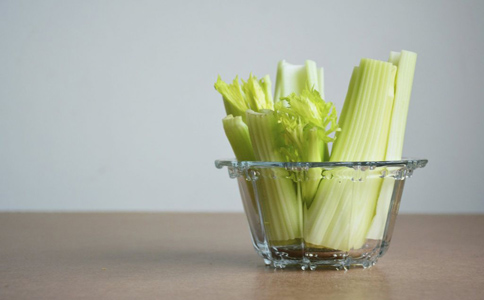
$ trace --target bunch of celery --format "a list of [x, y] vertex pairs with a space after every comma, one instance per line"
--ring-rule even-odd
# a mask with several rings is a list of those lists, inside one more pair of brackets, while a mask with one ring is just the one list
[[[304, 66], [292, 65], [284, 61], [279, 62], [275, 91], [275, 102], [272, 98], [270, 78], [266, 76], [260, 81], [252, 75], [240, 84], [238, 78], [228, 85], [219, 78], [214, 86], [222, 95], [228, 116], [223, 119], [224, 130], [238, 160], [278, 161], [283, 162], [364, 161], [401, 160], [406, 119], [417, 54], [403, 50], [401, 53], [391, 53], [389, 62], [366, 59], [362, 59], [359, 66], [354, 68], [338, 126], [336, 111], [332, 103], [324, 101], [323, 69], [318, 69], [313, 61], [307, 61]], [[302, 238], [311, 245], [343, 250], [360, 248], [367, 238], [382, 239], [394, 181], [390, 178], [382, 179], [372, 175], [362, 183], [349, 180], [334, 180], [347, 177], [348, 169], [331, 170], [334, 179], [322, 179], [322, 169], [310, 168], [307, 181], [293, 183], [287, 170], [262, 170], [259, 184], [266, 222], [270, 225], [270, 239], [280, 241]], [[327, 144], [335, 140], [330, 156]], [[302, 203], [307, 209], [302, 217]], [[330, 136], [337, 131], [335, 138]]]

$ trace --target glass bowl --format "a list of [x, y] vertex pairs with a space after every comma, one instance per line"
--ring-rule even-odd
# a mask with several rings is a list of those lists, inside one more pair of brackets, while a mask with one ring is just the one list
[[226, 160], [215, 160], [216, 168], [228, 167], [229, 177], [237, 179], [255, 250], [264, 260], [265, 264], [278, 268], [293, 267], [313, 270], [317, 268], [346, 269], [355, 266], [366, 268], [373, 266], [388, 250], [405, 182], [417, 168], [424, 168], [428, 160], [409, 158], [396, 161], [332, 162], [315, 163], [311, 162], [269, 162]]

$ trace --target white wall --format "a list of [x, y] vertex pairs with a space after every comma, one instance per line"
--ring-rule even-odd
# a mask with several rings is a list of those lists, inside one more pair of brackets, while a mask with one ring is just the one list
[[261, 1], [55, 1], [0, 1], [0, 211], [56, 210], [238, 211], [242, 209], [234, 180], [229, 179], [225, 170], [215, 169], [213, 162], [216, 158], [233, 156], [220, 124], [225, 112], [220, 97], [212, 87], [218, 73], [228, 80], [239, 74], [245, 78], [251, 71], [260, 76], [269, 73], [274, 80], [277, 61], [284, 58], [293, 63], [302, 63], [306, 58], [315, 60], [326, 70], [326, 98], [341, 108], [352, 69], [363, 56], [386, 60], [390, 50], [411, 49], [419, 54], [404, 152], [406, 156], [424, 157], [430, 160], [427, 169], [419, 170], [407, 183], [401, 210], [407, 212], [453, 213], [462, 212], [484, 212], [484, 200], [481, 193], [484, 145], [483, 102], [484, 66], [483, 1], [333, 1]]

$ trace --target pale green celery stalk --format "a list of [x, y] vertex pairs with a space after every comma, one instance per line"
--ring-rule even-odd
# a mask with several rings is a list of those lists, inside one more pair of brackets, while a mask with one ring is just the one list
[[417, 54], [416, 53], [403, 50], [399, 56], [398, 60], [393, 60], [391, 61], [397, 68], [395, 88], [395, 102], [393, 107], [391, 124], [388, 144], [386, 156], [386, 160], [400, 160], [402, 156], [406, 123], [411, 93], [417, 58]]
[[323, 68], [318, 69], [315, 61], [307, 60], [304, 65], [294, 65], [283, 60], [279, 62], [277, 73], [274, 99], [276, 103], [282, 98], [294, 93], [299, 95], [304, 89], [316, 89], [324, 100], [324, 72]]
[[[325, 144], [334, 140], [334, 139], [328, 135], [338, 130], [337, 117], [336, 109], [332, 103], [324, 101], [317, 90], [313, 89], [305, 89], [298, 95], [293, 93], [286, 97], [281, 98], [281, 100], [275, 104], [278, 120], [282, 125], [282, 129], [281, 136], [283, 140], [281, 150], [285, 160], [292, 162], [319, 162], [324, 161], [324, 150]], [[319, 168], [310, 168], [307, 172], [306, 177], [301, 183], [301, 190], [303, 199], [307, 205], [310, 205], [313, 199], [320, 182], [322, 170]]]
[[[319, 92], [320, 99], [324, 104], [324, 72], [323, 68], [317, 68], [315, 61], [307, 60], [304, 65], [294, 65], [283, 60], [278, 63], [275, 91], [275, 96], [274, 100], [276, 104], [284, 98], [292, 94], [301, 95], [306, 90], [314, 90]], [[303, 153], [312, 153], [309, 157], [304, 158], [300, 156], [295, 161], [318, 162], [329, 160], [329, 152], [327, 142], [312, 142], [310, 138], [305, 134], [306, 144], [310, 146], [309, 151], [307, 147], [303, 149]], [[307, 174], [307, 180], [303, 182], [301, 188], [303, 198], [307, 205], [310, 205], [320, 182], [322, 169], [318, 168], [310, 168]], [[314, 149], [321, 152], [316, 154]]]
[[[398, 160], [402, 159], [403, 144], [407, 117], [417, 57], [416, 53], [403, 50], [401, 53], [391, 51], [389, 61], [397, 67], [397, 71], [395, 83], [395, 98], [392, 112], [388, 144], [386, 152], [385, 160]], [[375, 216], [368, 232], [367, 238], [372, 239], [382, 239], [384, 234], [392, 196], [395, 183], [395, 179], [389, 177], [384, 179], [379, 197]]]
[[[301, 211], [302, 207], [300, 200], [297, 196], [294, 182], [288, 178], [288, 172], [284, 169], [272, 169], [259, 169], [259, 178], [256, 182], [259, 191], [260, 201], [263, 210], [267, 233], [271, 242], [280, 241], [287, 241], [302, 237], [301, 227], [302, 217]], [[283, 161], [279, 147], [278, 136], [279, 126], [275, 112], [271, 110], [263, 110], [259, 113], [248, 109], [247, 114], [247, 123], [249, 130], [250, 137], [254, 151], [255, 159], [261, 161]]]
[[[330, 161], [348, 161], [383, 160], [385, 156], [391, 115], [393, 104], [396, 67], [390, 63], [368, 59], [362, 59], [359, 66], [353, 72], [342, 116], [341, 129], [333, 146]], [[344, 168], [332, 170], [333, 179], [323, 180], [320, 185], [312, 205], [308, 211], [308, 224], [305, 234], [305, 240], [312, 244], [345, 251], [354, 248], [360, 248], [364, 242], [375, 211], [376, 203], [382, 182], [381, 178], [374, 178], [372, 171], [357, 171]]]
[[249, 134], [248, 126], [245, 124], [240, 116], [234, 117], [232, 115], [228, 115], [222, 120], [225, 133], [230, 143], [236, 157], [240, 161], [254, 161], [255, 158]]
[[224, 103], [228, 116], [223, 121], [224, 129], [227, 137], [238, 160], [255, 160], [251, 142], [249, 137], [248, 128], [245, 123], [246, 111], [251, 108], [257, 110], [273, 108], [273, 101], [271, 91], [271, 82], [268, 74], [260, 81], [254, 76], [251, 73], [247, 81], [242, 80], [242, 84], [240, 84], [238, 76], [233, 80], [232, 84], [227, 84], [219, 76], [215, 84], [215, 88], [223, 97]]
[[[276, 81], [274, 102], [276, 103], [283, 98], [293, 94], [300, 95], [305, 90], [317, 90], [322, 99], [324, 99], [324, 68], [319, 68], [318, 70], [316, 63], [307, 59], [304, 65], [294, 65], [289, 63], [284, 60], [281, 60], [278, 65]], [[327, 142], [320, 148], [323, 153], [322, 161], [327, 161], [329, 158], [329, 152]]]
[[[230, 143], [237, 160], [240, 161], [255, 161], [254, 153], [250, 139], [248, 127], [243, 121], [240, 116], [233, 117], [232, 115], [228, 115], [222, 120], [225, 133]], [[252, 208], [256, 208], [257, 206], [253, 185], [245, 180], [243, 181], [239, 181], [240, 191], [243, 198], [252, 200]]]

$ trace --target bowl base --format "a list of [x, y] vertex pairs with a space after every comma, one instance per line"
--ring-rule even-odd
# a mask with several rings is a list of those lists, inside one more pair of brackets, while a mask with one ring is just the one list
[[260, 255], [264, 258], [264, 263], [269, 266], [279, 269], [290, 268], [299, 268], [303, 270], [329, 269], [336, 270], [347, 270], [351, 268], [369, 268], [375, 265], [380, 257], [385, 253], [388, 248], [388, 243], [380, 240], [368, 240], [362, 248], [353, 250], [345, 251], [323, 248], [311, 248], [309, 247], [303, 248], [299, 245], [281, 246], [273, 246], [267, 251], [258, 251]]

